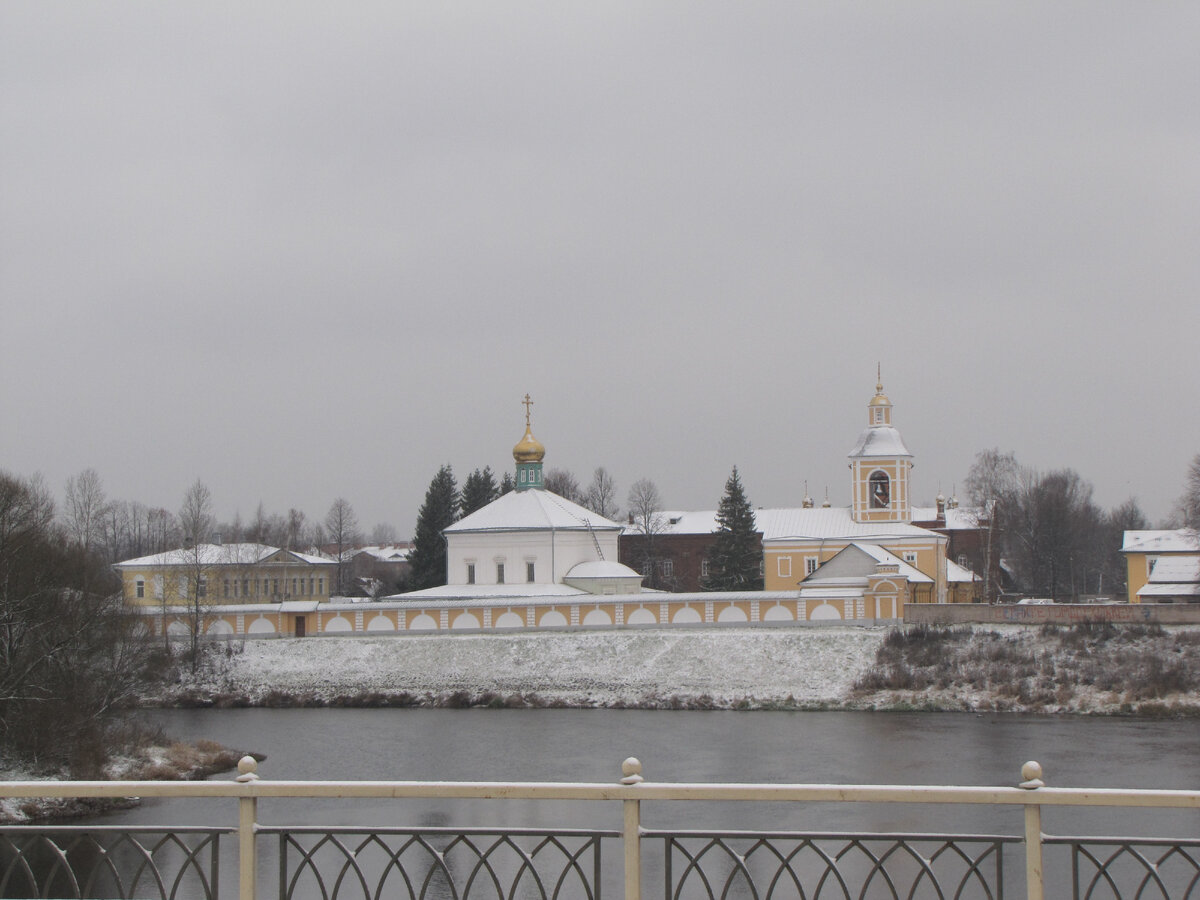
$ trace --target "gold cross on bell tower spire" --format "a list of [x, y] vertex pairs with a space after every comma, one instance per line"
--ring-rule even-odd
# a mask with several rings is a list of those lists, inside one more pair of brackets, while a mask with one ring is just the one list
[[527, 392], [522, 402], [526, 409], [526, 422], [527, 428], [530, 427], [530, 408], [533, 402]]

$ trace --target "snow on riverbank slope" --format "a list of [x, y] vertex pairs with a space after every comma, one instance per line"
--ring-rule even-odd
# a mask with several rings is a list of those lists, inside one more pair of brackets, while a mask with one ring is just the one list
[[729, 705], [750, 697], [763, 704], [791, 700], [802, 705], [844, 701], [853, 683], [871, 663], [888, 629], [880, 627], [809, 627], [796, 629], [746, 628], [548, 632], [534, 633], [258, 640], [230, 646], [230, 653], [183, 690], [208, 698], [233, 695], [259, 703], [272, 692], [323, 701], [374, 694], [438, 695], [462, 691], [476, 696], [491, 692], [503, 696], [536, 694], [542, 701], [584, 705], [653, 704], [674, 698], [690, 702], [707, 696], [717, 705]]

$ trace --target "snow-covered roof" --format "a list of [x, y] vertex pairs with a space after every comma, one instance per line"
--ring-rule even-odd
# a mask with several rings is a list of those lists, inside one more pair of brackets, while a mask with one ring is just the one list
[[898, 429], [890, 425], [874, 425], [868, 427], [860, 434], [856, 444], [848, 456], [852, 458], [863, 457], [891, 457], [900, 456], [907, 457], [911, 455], [905, 445]]
[[952, 560], [947, 559], [947, 581], [953, 583], [972, 583], [980, 580], [980, 576], [976, 575], [973, 571], [965, 567], [959, 565]]
[[[961, 507], [953, 508], [947, 507], [944, 512], [945, 524], [938, 528], [953, 529], [975, 529], [980, 527], [980, 522], [987, 520], [978, 509], [970, 507]], [[925, 522], [937, 521], [937, 507], [912, 507], [912, 516], [914, 521]]]
[[596, 560], [580, 563], [572, 567], [566, 574], [567, 578], [639, 578], [643, 577], [630, 567], [615, 561]]
[[1169, 583], [1174, 584], [1195, 583], [1200, 582], [1200, 556], [1183, 556], [1181, 557], [1164, 557], [1157, 560], [1152, 569], [1148, 580], [1150, 584]]
[[407, 547], [385, 546], [366, 546], [353, 551], [352, 555], [365, 554], [383, 562], [406, 562], [412, 549]]
[[878, 563], [897, 565], [899, 574], [912, 583], [932, 583], [933, 579], [921, 572], [913, 566], [878, 545], [866, 543], [854, 542], [850, 546], [862, 551]]
[[[935, 533], [923, 528], [904, 523], [860, 523], [854, 521], [849, 507], [763, 508], [754, 510], [756, 528], [763, 535], [763, 541], [804, 538], [863, 540], [915, 537], [928, 537]], [[662, 511], [663, 520], [660, 534], [708, 534], [717, 531], [716, 510], [695, 511]], [[641, 534], [638, 525], [627, 525], [625, 531], [630, 534]]]
[[636, 593], [598, 595], [571, 589], [562, 585], [520, 585], [508, 587], [540, 587], [554, 589], [556, 593], [522, 595], [486, 594], [485, 589], [504, 586], [488, 585], [458, 586], [450, 592], [438, 594], [446, 588], [435, 588], [387, 597], [368, 604], [321, 604], [321, 610], [413, 609], [455, 608], [496, 605], [498, 601], [511, 599], [515, 605], [552, 605], [563, 602], [580, 602], [643, 604], [657, 604], [668, 598], [671, 603], [698, 602], [728, 603], [758, 601], [762, 604], [796, 601], [797, 591], [762, 591], [665, 593], [657, 591], [641, 591]]
[[521, 491], [512, 491], [503, 495], [491, 503], [444, 529], [444, 533], [456, 533], [490, 531], [561, 530], [586, 530], [589, 526], [596, 531], [619, 531], [622, 526], [552, 492], [539, 489]]
[[1200, 598], [1200, 583], [1186, 584], [1148, 584], [1138, 591], [1138, 598], [1157, 597], [1195, 596]]
[[814, 508], [760, 510], [755, 513], [765, 542], [793, 539], [841, 539], [871, 541], [893, 538], [922, 537], [934, 537], [945, 538], [923, 528], [900, 522], [859, 523], [854, 520], [849, 507]]
[[124, 561], [114, 565], [118, 568], [138, 568], [197, 565], [207, 566], [230, 565], [248, 565], [260, 563], [281, 551], [298, 561], [316, 565], [334, 565], [332, 561], [324, 557], [292, 551], [283, 551], [276, 547], [254, 543], [229, 543], [225, 544], [201, 544], [194, 548], [182, 548]]
[[503, 584], [445, 585], [384, 597], [385, 601], [401, 603], [414, 602], [422, 602], [432, 599], [494, 599], [510, 598], [517, 600], [534, 597], [553, 597], [572, 598], [588, 592], [564, 584], [550, 583], [518, 583], [514, 584]]
[[1125, 531], [1122, 552], [1200, 552], [1200, 533], [1195, 529], [1175, 529], [1173, 530], [1151, 530]]

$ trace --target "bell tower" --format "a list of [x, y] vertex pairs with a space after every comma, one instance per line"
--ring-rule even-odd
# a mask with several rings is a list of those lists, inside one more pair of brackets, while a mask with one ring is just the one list
[[892, 405], [884, 390], [877, 370], [876, 392], [868, 404], [868, 424], [849, 455], [852, 480], [852, 517], [856, 522], [865, 523], [896, 522], [911, 523], [912, 519], [909, 485], [909, 472], [912, 467], [912, 458], [899, 432], [891, 423]]

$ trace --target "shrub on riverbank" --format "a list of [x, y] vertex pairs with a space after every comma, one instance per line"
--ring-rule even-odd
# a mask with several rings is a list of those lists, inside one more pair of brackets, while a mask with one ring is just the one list
[[877, 650], [875, 662], [855, 683], [852, 696], [859, 705], [890, 707], [924, 702], [943, 708], [1042, 711], [1141, 713], [1156, 715], [1200, 715], [1200, 631], [1181, 629], [1169, 630], [1157, 625], [1114, 625], [1106, 623], [1000, 630], [919, 626], [892, 630]]

